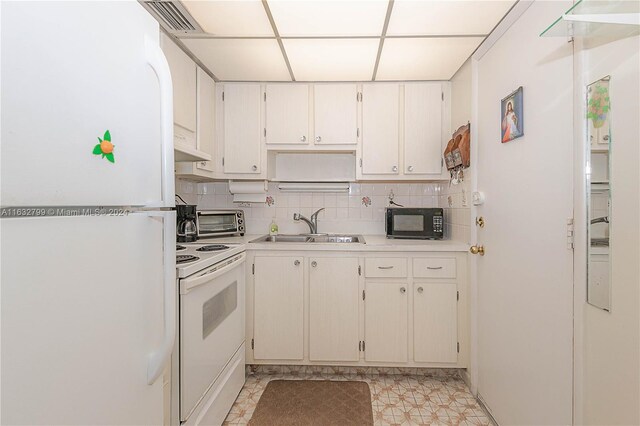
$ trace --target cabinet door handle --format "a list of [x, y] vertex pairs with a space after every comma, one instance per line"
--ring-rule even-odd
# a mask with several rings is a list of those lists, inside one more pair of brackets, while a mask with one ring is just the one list
[[299, 260], [295, 260], [294, 263], [295, 267], [296, 266], [300, 265], [300, 261]]
[[427, 269], [432, 270], [439, 270], [444, 268], [441, 266], [437, 266], [439, 267], [427, 267]]
[[408, 169], [409, 172], [412, 172], [413, 170], [413, 166], [409, 166]]
[[417, 290], [417, 292], [421, 294], [421, 292], [422, 294], [424, 290], [423, 287], [418, 287]]
[[321, 136], [317, 136], [316, 138], [316, 142], [320, 142], [322, 140]]
[[406, 293], [406, 289], [405, 287], [401, 287], [400, 290], [401, 293], [404, 294]]
[[304, 135], [300, 137], [300, 141], [305, 142], [306, 140], [306, 135], [305, 137]]
[[257, 171], [257, 165], [253, 165], [252, 167], [252, 171]]
[[393, 166], [392, 169], [393, 172], [397, 172], [398, 171], [398, 167], [397, 166]]
[[312, 261], [311, 264], [312, 267], [316, 267], [317, 266], [317, 262], [316, 261]]
[[392, 269], [395, 267], [393, 266], [378, 266], [378, 269], [389, 270], [387, 269]]

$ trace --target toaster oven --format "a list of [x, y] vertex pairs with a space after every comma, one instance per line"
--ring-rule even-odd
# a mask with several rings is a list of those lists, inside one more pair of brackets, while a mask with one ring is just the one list
[[207, 238], [221, 236], [229, 236], [238, 235], [243, 236], [245, 233], [245, 223], [243, 210], [197, 210], [196, 219], [198, 238]]

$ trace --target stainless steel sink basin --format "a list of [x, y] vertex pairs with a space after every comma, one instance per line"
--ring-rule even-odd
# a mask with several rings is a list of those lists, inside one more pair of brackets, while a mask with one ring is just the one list
[[319, 243], [358, 243], [362, 242], [362, 237], [355, 235], [326, 235], [322, 236], [314, 236], [312, 242]]
[[312, 241], [312, 237], [307, 235], [278, 235], [270, 236], [272, 235], [267, 235], [254, 240], [250, 243], [267, 242], [271, 242], [273, 243], [280, 242], [303, 243]]
[[311, 235], [307, 234], [291, 235], [282, 234], [273, 236], [268, 235], [262, 236], [254, 240], [250, 241], [250, 243], [364, 243], [364, 239], [359, 235], [326, 234], [320, 235]]

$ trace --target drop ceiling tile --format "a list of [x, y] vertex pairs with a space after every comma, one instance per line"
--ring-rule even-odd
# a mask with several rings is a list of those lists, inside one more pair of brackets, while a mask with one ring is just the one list
[[407, 38], [385, 39], [377, 74], [376, 80], [449, 80], [475, 49], [483, 41], [484, 37], [450, 37], [448, 38]]
[[515, 2], [514, 0], [487, 0], [459, 1], [443, 0], [427, 1], [405, 0], [395, 0], [386, 35], [446, 35], [465, 34], [484, 35], [488, 34], [507, 12]]
[[372, 75], [380, 39], [285, 39], [283, 42], [296, 80], [301, 81], [355, 81], [370, 80]]
[[268, 3], [280, 35], [284, 37], [293, 36], [381, 36], [389, 0], [306, 0], [302, 1], [282, 0], [269, 0]]
[[278, 43], [275, 39], [182, 39], [183, 43], [190, 49], [193, 54], [221, 80], [226, 81], [290, 81], [290, 77]]
[[206, 1], [192, 1], [187, 0], [181, 2], [207, 33], [217, 36], [274, 36], [273, 30], [261, 1], [257, 0], [235, 1], [224, 0]]

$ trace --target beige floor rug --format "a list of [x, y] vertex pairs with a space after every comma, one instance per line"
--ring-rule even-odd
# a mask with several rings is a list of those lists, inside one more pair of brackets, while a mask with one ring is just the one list
[[370, 389], [366, 382], [354, 381], [285, 380], [274, 380], [269, 382], [259, 400], [249, 425], [254, 426], [293, 425], [299, 426], [306, 425], [322, 426], [337, 425], [373, 425], [373, 418]]

